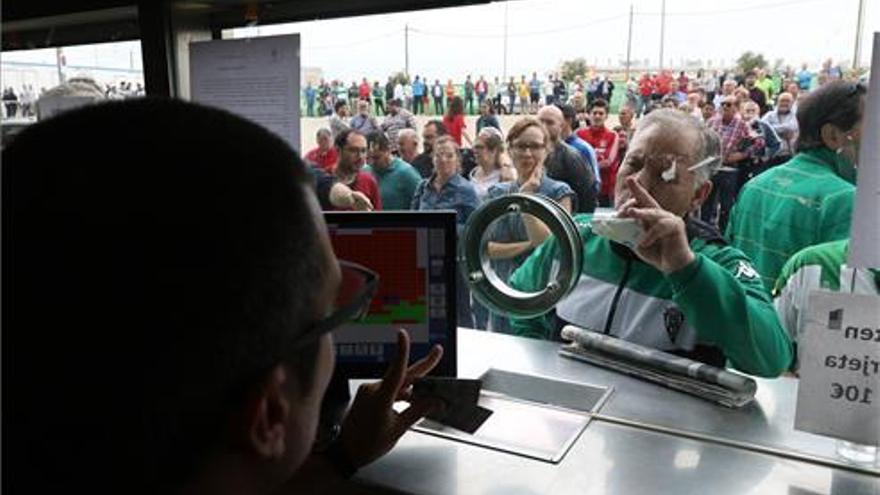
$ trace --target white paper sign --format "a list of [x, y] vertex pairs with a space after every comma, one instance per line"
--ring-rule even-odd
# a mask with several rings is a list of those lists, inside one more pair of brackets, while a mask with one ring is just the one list
[[262, 125], [280, 136], [293, 148], [299, 150], [300, 144], [300, 39], [298, 34], [244, 39], [204, 41], [190, 43], [190, 81], [191, 97], [193, 101], [225, 109]]
[[872, 67], [862, 129], [855, 205], [851, 228], [851, 240], [847, 265], [857, 268], [880, 268], [880, 32], [875, 32], [873, 42]]
[[800, 378], [794, 428], [868, 445], [880, 445], [880, 296], [814, 291], [810, 295], [805, 332], [800, 342]]

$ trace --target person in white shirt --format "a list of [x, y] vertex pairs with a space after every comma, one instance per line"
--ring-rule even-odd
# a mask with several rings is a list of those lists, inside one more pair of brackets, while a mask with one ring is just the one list
[[551, 73], [542, 85], [542, 94], [544, 98], [544, 104], [549, 105], [554, 103], [554, 83], [553, 76]]

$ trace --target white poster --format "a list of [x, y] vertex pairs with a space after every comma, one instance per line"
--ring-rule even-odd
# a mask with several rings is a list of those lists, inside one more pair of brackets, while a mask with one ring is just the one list
[[861, 147], [859, 157], [856, 199], [851, 228], [851, 240], [847, 265], [856, 268], [880, 268], [880, 32], [875, 32], [873, 40], [872, 67], [861, 135]]
[[190, 81], [191, 99], [195, 102], [222, 108], [260, 124], [280, 136], [293, 148], [299, 150], [300, 142], [300, 34], [288, 35], [256, 38], [195, 42], [190, 44]]
[[801, 359], [795, 425], [796, 429], [829, 436], [867, 445], [878, 445], [880, 441], [880, 348], [880, 296], [815, 291], [810, 294], [805, 332], [799, 342]]

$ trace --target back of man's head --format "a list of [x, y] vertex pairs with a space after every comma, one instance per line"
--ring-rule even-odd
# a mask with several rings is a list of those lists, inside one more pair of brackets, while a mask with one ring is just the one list
[[188, 479], [213, 449], [223, 446], [230, 419], [246, 390], [275, 364], [286, 361], [302, 376], [314, 368], [315, 346], [292, 354], [287, 343], [311, 321], [314, 293], [304, 282], [320, 280], [319, 242], [303, 162], [283, 141], [258, 126], [225, 112], [176, 101], [148, 99], [98, 105], [60, 115], [27, 129], [3, 154], [4, 386], [7, 458], [18, 464], [12, 471], [24, 492], [47, 493], [54, 489], [93, 493], [155, 492]]

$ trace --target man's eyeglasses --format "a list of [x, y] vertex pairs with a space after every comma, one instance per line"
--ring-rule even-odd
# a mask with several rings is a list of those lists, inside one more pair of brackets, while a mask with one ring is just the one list
[[365, 155], [369, 152], [367, 148], [358, 148], [354, 147], [346, 146], [343, 149], [347, 152], [353, 154], [361, 155]]
[[315, 341], [325, 334], [348, 322], [359, 320], [366, 316], [378, 286], [379, 278], [377, 273], [361, 265], [346, 261], [340, 260], [341, 278], [340, 287], [333, 308], [329, 314], [315, 323], [307, 330], [295, 338], [292, 344], [292, 349], [297, 349]]
[[722, 102], [721, 105], [723, 107], [730, 107], [734, 105], [734, 103], [730, 102]]

